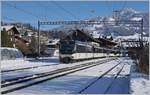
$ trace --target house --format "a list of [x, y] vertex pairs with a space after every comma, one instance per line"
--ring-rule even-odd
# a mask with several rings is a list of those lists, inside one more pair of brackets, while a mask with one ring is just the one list
[[10, 37], [12, 44], [13, 42], [13, 47], [15, 48], [19, 48], [24, 54], [27, 53], [31, 52], [30, 51], [29, 47], [28, 46], [29, 42], [21, 37], [20, 34], [20, 33], [16, 27], [12, 25], [9, 25], [5, 26], [1, 26], [2, 31], [4, 28]]
[[20, 33], [19, 32], [15, 26], [9, 25], [11, 26], [1, 26], [1, 29], [4, 30], [4, 28], [10, 37], [11, 42], [12, 40], [13, 46], [14, 48], [16, 44], [15, 45], [16, 39], [15, 38], [17, 35], [18, 37]]
[[113, 47], [117, 45], [118, 43], [112, 41], [107, 39], [101, 38], [95, 38], [95, 39], [100, 41], [101, 42], [101, 46], [103, 46], [106, 47], [104, 46], [109, 47]]
[[66, 39], [71, 40], [76, 40], [86, 42], [93, 42], [97, 43], [102, 47], [113, 47], [117, 45], [117, 43], [111, 41], [103, 38], [93, 38], [92, 35], [91, 35], [87, 33], [83, 30], [75, 29], [77, 30], [72, 30], [72, 32], [62, 39], [60, 40], [68, 40]]
[[17, 27], [18, 30], [20, 34], [20, 37], [26, 40], [30, 43], [31, 41], [32, 36], [37, 36], [37, 32], [31, 29], [29, 29], [25, 27]]

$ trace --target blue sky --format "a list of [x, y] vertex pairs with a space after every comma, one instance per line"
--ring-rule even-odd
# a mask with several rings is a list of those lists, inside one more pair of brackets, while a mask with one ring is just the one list
[[12, 1], [14, 2], [8, 1], [3, 1], [2, 4], [2, 12], [1, 10], [2, 21], [11, 22], [22, 22], [29, 23], [34, 26], [37, 27], [37, 21], [40, 20], [58, 21], [59, 20], [74, 20], [85, 19], [94, 17], [99, 16], [111, 16], [113, 10], [119, 10], [123, 8], [132, 8], [139, 11], [148, 12], [148, 2], [144, 1], [116, 1], [118, 2], [112, 1], [69, 1], [57, 1], [53, 2], [49, 1]]

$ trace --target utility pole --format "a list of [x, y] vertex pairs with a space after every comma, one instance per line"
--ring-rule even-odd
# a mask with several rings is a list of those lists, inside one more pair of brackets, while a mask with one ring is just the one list
[[40, 21], [38, 21], [38, 57], [40, 57]]

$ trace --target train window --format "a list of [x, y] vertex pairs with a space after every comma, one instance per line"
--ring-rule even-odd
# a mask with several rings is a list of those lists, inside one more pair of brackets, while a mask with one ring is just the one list
[[74, 45], [70, 44], [63, 44], [62, 46], [61, 44], [61, 49], [73, 49]]
[[49, 41], [49, 43], [52, 43], [54, 41]]
[[77, 45], [77, 52], [82, 53], [80, 52], [85, 52], [85, 47], [81, 45]]
[[98, 47], [94, 48], [94, 52], [97, 53], [101, 53], [102, 51], [102, 49], [100, 48], [96, 48]]
[[91, 48], [84, 45], [77, 45], [77, 51], [79, 52], [83, 52], [81, 53], [85, 52], [83, 53], [90, 52], [91, 52]]
[[94, 52], [99, 53], [99, 49], [98, 48], [94, 48]]
[[107, 53], [107, 49], [103, 49], [103, 53]]
[[60, 53], [73, 53], [75, 44], [74, 45], [74, 41], [62, 41], [60, 45]]
[[100, 49], [98, 48], [96, 48], [96, 53], [100, 53]]
[[78, 45], [76, 45], [76, 52], [80, 52], [78, 51], [80, 50]]
[[88, 47], [87, 45], [86, 50], [88, 53], [92, 52], [92, 47]]
[[56, 45], [48, 45], [48, 48], [56, 48]]

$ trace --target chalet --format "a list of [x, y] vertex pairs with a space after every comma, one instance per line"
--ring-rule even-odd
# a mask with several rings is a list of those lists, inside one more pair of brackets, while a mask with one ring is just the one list
[[100, 46], [105, 47], [115, 47], [113, 46], [117, 45], [117, 43], [113, 42], [110, 40], [109, 40], [102, 38], [93, 38], [92, 35], [88, 34], [83, 30], [77, 30], [79, 29], [75, 30], [72, 30], [72, 32], [62, 39], [60, 40], [64, 40], [68, 39], [73, 40], [77, 40], [87, 42], [93, 42], [101, 44], [100, 45]]
[[19, 36], [20, 33], [19, 32], [15, 26], [2, 26], [1, 29], [4, 30], [5, 29], [8, 34], [11, 38], [10, 38], [13, 43], [13, 47], [15, 47], [15, 43], [16, 41], [15, 37], [18, 36]]
[[117, 43], [107, 39], [101, 38], [94, 38], [99, 41], [100, 41], [102, 46], [112, 47], [117, 45]]
[[4, 28], [8, 34], [9, 35], [11, 40], [13, 44], [14, 49], [15, 48], [17, 48], [21, 49], [22, 52], [29, 52], [29, 50], [28, 46], [29, 42], [21, 37], [20, 34], [20, 33], [16, 27], [11, 25], [10, 26], [8, 25], [6, 26], [1, 26], [2, 31]]

